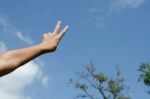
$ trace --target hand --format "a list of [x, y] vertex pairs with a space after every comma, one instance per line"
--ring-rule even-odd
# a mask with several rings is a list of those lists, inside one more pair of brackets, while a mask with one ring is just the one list
[[68, 30], [68, 26], [67, 26], [59, 33], [58, 33], [61, 26], [61, 21], [58, 21], [56, 26], [53, 32], [52, 33], [50, 32], [43, 35], [43, 40], [41, 44], [40, 45], [40, 46], [43, 50], [45, 52], [51, 52], [55, 51], [60, 41], [63, 37], [64, 35]]

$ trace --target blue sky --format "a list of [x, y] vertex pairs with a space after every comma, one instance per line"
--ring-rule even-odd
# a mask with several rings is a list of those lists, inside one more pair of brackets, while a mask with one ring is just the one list
[[69, 79], [75, 76], [73, 71], [78, 71], [83, 70], [83, 66], [91, 61], [95, 64], [95, 67], [99, 70], [104, 72], [111, 77], [115, 72], [115, 67], [116, 63], [118, 64], [126, 81], [126, 83], [130, 88], [130, 94], [133, 99], [148, 99], [150, 96], [146, 94], [146, 89], [141, 83], [137, 82], [138, 77], [139, 73], [137, 71], [139, 64], [143, 62], [150, 62], [150, 57], [149, 53], [150, 49], [149, 43], [150, 31], [149, 25], [150, 27], [150, 11], [149, 13], [150, 6], [150, 2], [147, 0], [23, 0], [1, 0], [0, 3], [0, 51], [1, 53], [8, 50], [22, 48], [40, 43], [42, 34], [53, 30], [57, 20], [61, 19], [63, 26], [69, 25], [69, 32], [65, 36], [59, 46], [56, 52], [43, 55], [37, 59], [31, 62], [22, 68], [19, 69], [13, 73], [4, 77], [0, 79], [0, 86], [2, 87], [0, 90], [0, 95], [5, 99], [27, 99], [72, 99], [78, 92], [71, 87], [67, 85]]

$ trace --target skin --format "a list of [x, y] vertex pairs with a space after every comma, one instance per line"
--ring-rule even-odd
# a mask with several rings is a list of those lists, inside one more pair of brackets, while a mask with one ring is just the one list
[[68, 30], [68, 26], [66, 26], [59, 34], [59, 30], [61, 26], [61, 21], [58, 21], [56, 26], [53, 32], [50, 32], [43, 34], [43, 38], [41, 43], [27, 48], [12, 50], [13, 51], [9, 51], [1, 55], [0, 56], [0, 77], [10, 73], [16, 69], [30, 61], [35, 58], [43, 54], [50, 53], [50, 52], [54, 52], [56, 50], [59, 43], [63, 37], [64, 35]]

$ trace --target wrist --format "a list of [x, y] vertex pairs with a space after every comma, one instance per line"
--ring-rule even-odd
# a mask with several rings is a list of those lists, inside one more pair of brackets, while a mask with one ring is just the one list
[[43, 46], [41, 45], [43, 44], [39, 44], [35, 46], [35, 50], [36, 48], [39, 53], [40, 54], [44, 54], [45, 52], [45, 50]]
[[39, 50], [41, 53], [42, 54], [49, 53], [50, 52], [54, 52], [56, 50], [52, 49], [51, 49], [43, 43], [41, 43], [37, 45]]

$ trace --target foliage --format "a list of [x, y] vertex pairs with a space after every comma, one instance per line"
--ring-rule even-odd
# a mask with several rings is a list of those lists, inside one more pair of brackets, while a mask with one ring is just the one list
[[146, 86], [150, 87], [150, 64], [146, 63], [142, 63], [142, 65], [141, 63], [138, 69], [139, 73], [140, 71], [139, 81], [143, 82]]
[[127, 93], [129, 88], [130, 87], [125, 86], [123, 77], [121, 77], [120, 72], [120, 71], [117, 67], [117, 71], [116, 78], [108, 78], [105, 74], [101, 72], [97, 72], [92, 63], [89, 64], [85, 66], [85, 71], [78, 73], [77, 71], [76, 74], [79, 78], [79, 80], [75, 81], [72, 78], [70, 81], [73, 86], [81, 91], [75, 98], [81, 98], [98, 99], [131, 99]]

